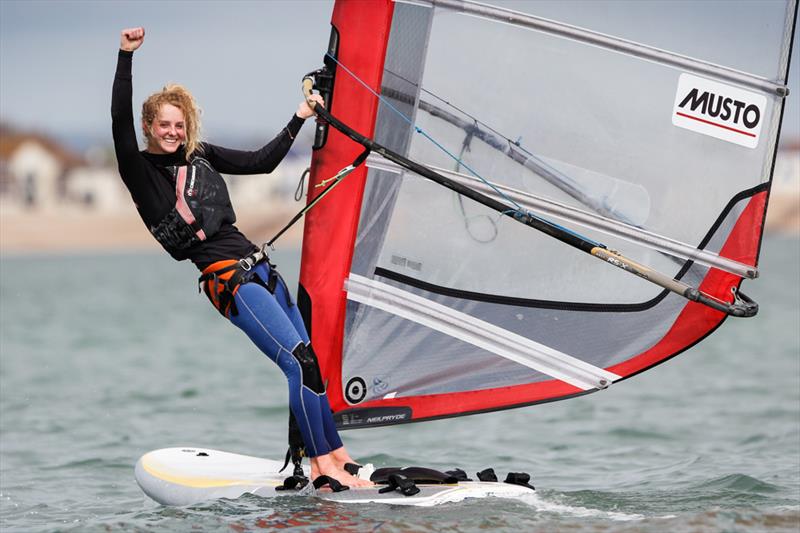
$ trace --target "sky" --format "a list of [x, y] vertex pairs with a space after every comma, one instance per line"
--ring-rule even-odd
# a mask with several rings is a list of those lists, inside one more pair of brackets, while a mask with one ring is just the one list
[[138, 112], [145, 97], [170, 81], [187, 85], [202, 106], [206, 135], [241, 138], [278, 132], [287, 122], [301, 100], [300, 81], [304, 74], [320, 67], [328, 41], [333, 2], [325, 1], [73, 1], [30, 1], [0, 0], [0, 119], [26, 129], [49, 132], [61, 138], [71, 136], [110, 141], [110, 96], [122, 28], [145, 26], [146, 40], [134, 57], [134, 109]]
[[[93, 143], [110, 143], [110, 94], [121, 28], [145, 26], [145, 42], [134, 58], [134, 108], [139, 109], [143, 99], [169, 81], [182, 83], [192, 90], [204, 110], [203, 123], [207, 139], [263, 139], [284, 127], [300, 100], [301, 75], [320, 67], [327, 46], [333, 0], [146, 1], [0, 0], [0, 121], [24, 130], [44, 132], [77, 147]], [[551, 18], [658, 46], [675, 42], [680, 52], [703, 56], [706, 39], [732, 43], [730, 47], [718, 47], [745, 67], [759, 60], [755, 49], [738, 51], [753, 19], [761, 10], [758, 3], [709, 1], [691, 2], [693, 18], [670, 23], [668, 18], [674, 10], [669, 3], [650, 1], [522, 1], [508, 4]], [[800, 67], [797, 57], [799, 46], [794, 46], [783, 137], [800, 137]], [[715, 22], [721, 12], [737, 11], [726, 26]], [[730, 58], [710, 56], [702, 59], [726, 61]], [[761, 24], [769, 31], [769, 20]]]

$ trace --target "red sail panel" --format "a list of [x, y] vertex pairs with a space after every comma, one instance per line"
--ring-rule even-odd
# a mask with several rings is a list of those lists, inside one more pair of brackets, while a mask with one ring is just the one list
[[[350, 269], [367, 169], [361, 165], [321, 202], [307, 213], [305, 220], [300, 279], [300, 285], [307, 295], [313, 312], [306, 314], [313, 345], [328, 383], [329, 400], [334, 411], [346, 406], [342, 397], [340, 367], [346, 300], [343, 285]], [[335, 3], [331, 24], [339, 34], [338, 59], [351, 68], [374, 90], [379, 92], [393, 9], [393, 1], [377, 0], [366, 3], [356, 0], [340, 0]], [[369, 136], [373, 134], [378, 105], [377, 99], [363, 99], [364, 89], [355, 79], [342, 73], [337, 76], [331, 112], [357, 130]], [[331, 177], [355, 159], [364, 149], [331, 127], [325, 146], [315, 152], [312, 158], [309, 188], [311, 199], [319, 182]]]
[[[557, 380], [536, 383], [474, 391], [385, 399], [361, 403], [357, 408], [337, 412], [337, 418], [343, 427], [372, 427], [397, 423], [449, 417], [511, 408], [564, 399], [585, 394], [581, 389]], [[652, 348], [621, 363], [606, 369], [624, 378], [631, 376], [667, 360], [691, 347], [719, 327], [726, 317], [723, 313], [694, 302], [687, 302], [685, 307], [665, 336]], [[755, 265], [759, 244], [767, 191], [762, 191], [751, 198], [721, 250], [721, 255]], [[711, 268], [701, 286], [701, 290], [711, 294], [723, 295], [730, 292], [730, 287], [738, 287], [742, 278]]]
[[[678, 354], [700, 341], [718, 327], [727, 318], [724, 314], [699, 303], [689, 302], [668, 333], [657, 345], [643, 353], [607, 369], [624, 377], [638, 373]], [[751, 198], [721, 250], [720, 255], [749, 264], [756, 265], [766, 201], [767, 191], [763, 191]], [[704, 292], [724, 298], [734, 286], [738, 289], [742, 278], [716, 269], [711, 269], [698, 289]]]

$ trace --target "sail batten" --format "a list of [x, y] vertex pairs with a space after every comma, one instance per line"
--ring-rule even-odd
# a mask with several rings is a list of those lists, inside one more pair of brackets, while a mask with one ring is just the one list
[[601, 369], [529, 339], [429, 300], [380, 282], [351, 273], [345, 286], [349, 299], [390, 313], [425, 326], [476, 346], [570, 384], [584, 390], [605, 388], [614, 381], [620, 379], [619, 375]]
[[[490, 186], [471, 176], [431, 165], [432, 169], [458, 182], [475, 189], [486, 195], [495, 197], [498, 201], [509, 197], [523, 208], [545, 216], [552, 216], [588, 228], [598, 230], [608, 235], [616, 236], [637, 244], [648, 247], [684, 260], [691, 260], [735, 274], [744, 278], [753, 279], [758, 278], [758, 268], [754, 265], [745, 264], [670, 238], [644, 229], [581, 210], [568, 205], [512, 188], [496, 182]], [[370, 156], [367, 160], [368, 167], [399, 174], [404, 171], [401, 166], [378, 156]], [[495, 189], [501, 190], [505, 197], [498, 196]]]
[[512, 10], [465, 0], [413, 0], [419, 4], [427, 3], [432, 6], [444, 8], [503, 23], [544, 32], [628, 55], [683, 70], [711, 76], [783, 97], [789, 94], [788, 87], [783, 83], [776, 83], [771, 80], [745, 72], [700, 60], [694, 58], [570, 25], [557, 22]]

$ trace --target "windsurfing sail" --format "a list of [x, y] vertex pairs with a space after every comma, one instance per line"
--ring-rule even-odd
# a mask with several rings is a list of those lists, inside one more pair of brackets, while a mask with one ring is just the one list
[[[758, 276], [758, 255], [782, 116], [797, 2], [738, 4], [724, 11], [679, 2], [661, 6], [661, 21], [684, 29], [642, 43], [536, 16], [537, 3], [514, 4], [520, 11], [459, 0], [359, 2], [340, 0], [335, 4], [326, 67], [313, 76], [331, 114], [331, 124], [318, 123], [309, 190], [337, 175], [336, 187], [306, 213], [299, 301], [328, 385], [329, 398], [341, 428], [374, 426], [482, 412], [568, 398], [601, 389], [671, 358], [705, 338], [726, 319], [725, 309], [755, 309], [738, 303], [741, 280]], [[700, 27], [705, 10], [709, 21], [740, 31], [740, 44], [690, 34]], [[564, 235], [599, 246], [601, 262], [565, 243]], [[669, 283], [692, 288], [725, 306], [689, 301]], [[367, 159], [367, 167], [351, 168], [367, 146], [350, 129], [382, 148]], [[528, 219], [543, 222], [554, 231], [531, 229]]]

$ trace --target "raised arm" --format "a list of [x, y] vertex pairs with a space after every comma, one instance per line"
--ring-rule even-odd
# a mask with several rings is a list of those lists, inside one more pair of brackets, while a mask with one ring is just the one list
[[133, 51], [140, 47], [144, 39], [144, 28], [139, 28], [122, 30], [116, 73], [113, 84], [111, 108], [113, 140], [121, 176], [129, 189], [136, 186], [136, 179], [137, 171], [142, 163], [140, 158], [134, 123], [134, 117], [132, 103], [132, 61]]

